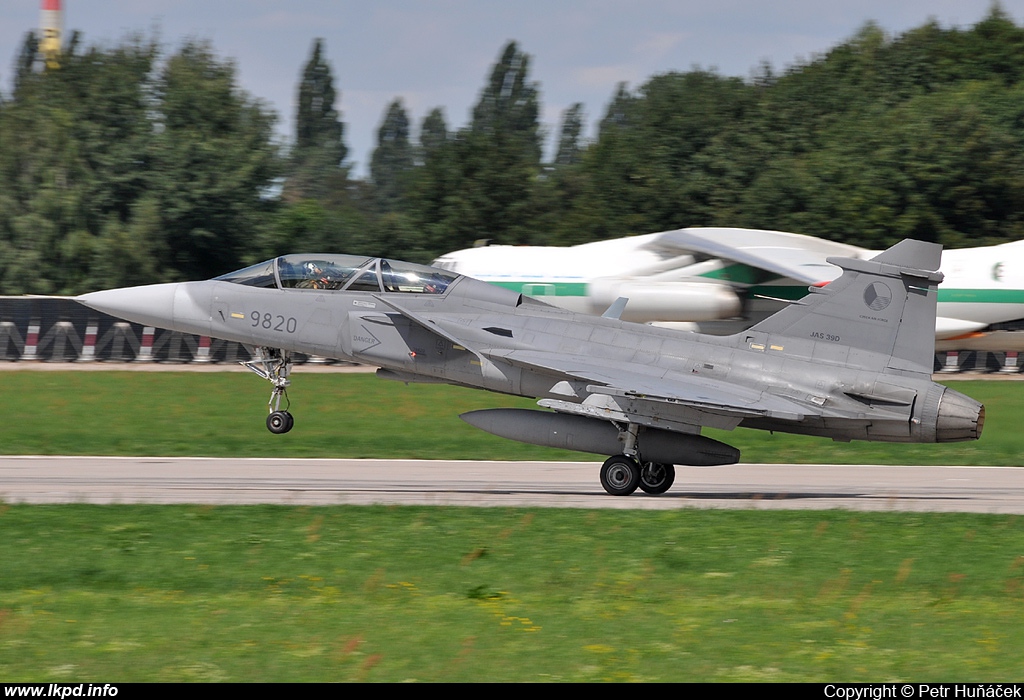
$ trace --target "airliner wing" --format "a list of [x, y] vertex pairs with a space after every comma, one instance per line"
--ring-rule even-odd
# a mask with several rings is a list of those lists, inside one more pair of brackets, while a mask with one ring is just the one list
[[825, 261], [830, 256], [861, 258], [868, 257], [868, 251], [857, 247], [802, 235], [776, 231], [729, 228], [690, 228], [662, 233], [653, 244], [665, 249], [681, 252], [687, 251], [763, 269], [778, 275], [811, 285], [828, 282], [838, 277], [841, 270]]

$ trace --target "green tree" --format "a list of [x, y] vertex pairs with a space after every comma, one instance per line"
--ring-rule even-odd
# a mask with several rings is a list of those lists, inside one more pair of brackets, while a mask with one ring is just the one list
[[30, 31], [26, 34], [14, 66], [14, 80], [13, 84], [15, 96], [18, 93], [20, 88], [25, 81], [34, 71], [36, 63], [39, 58], [39, 41], [35, 33]]
[[133, 203], [146, 188], [152, 102], [148, 83], [157, 53], [154, 43], [135, 38], [109, 49], [66, 50], [60, 69], [23, 72], [11, 101], [4, 104], [0, 116], [0, 180], [7, 195], [0, 206], [0, 238], [5, 243], [1, 263], [4, 290], [10, 293], [28, 291], [48, 293], [81, 291], [87, 280], [95, 279], [90, 270], [103, 231], [112, 223], [125, 224], [131, 219]]
[[583, 147], [581, 143], [581, 135], [584, 127], [583, 107], [582, 103], [575, 103], [563, 113], [560, 135], [555, 160], [555, 166], [566, 166], [578, 164], [582, 160]]
[[448, 144], [449, 134], [442, 108], [435, 108], [425, 117], [421, 127], [420, 138], [420, 143], [425, 158], [429, 156]]
[[300, 150], [311, 148], [319, 149], [329, 152], [339, 166], [348, 153], [343, 141], [344, 126], [335, 107], [337, 96], [335, 91], [330, 67], [323, 55], [323, 40], [318, 38], [315, 42], [311, 56], [304, 69], [299, 89], [296, 123], [296, 148]]
[[471, 125], [456, 136], [456, 156], [460, 179], [459, 201], [449, 219], [450, 227], [447, 233], [450, 247], [467, 245], [477, 239], [486, 238], [505, 243], [529, 241], [532, 222], [531, 200], [540, 168], [541, 145], [540, 140], [538, 87], [529, 80], [529, 57], [519, 50], [515, 42], [509, 42], [493, 69], [474, 111]]
[[347, 154], [347, 148], [344, 143], [344, 125], [335, 106], [337, 98], [330, 66], [324, 58], [323, 39], [315, 39], [311, 56], [304, 69], [299, 87], [296, 120], [296, 136], [285, 194], [287, 199], [293, 200], [305, 197], [321, 197], [347, 179], [347, 172], [341, 169]]
[[272, 140], [273, 114], [236, 89], [234, 65], [218, 60], [207, 45], [187, 44], [156, 72], [161, 60], [156, 42], [134, 37], [111, 48], [65, 49], [59, 69], [25, 72], [12, 99], [0, 104], [0, 288], [5, 292], [76, 293], [99, 287], [211, 276], [237, 266], [253, 232], [263, 227], [270, 205], [263, 195], [278, 169], [279, 158]]
[[559, 240], [575, 243], [592, 240], [710, 223], [706, 207], [701, 203], [702, 180], [698, 164], [701, 156], [724, 130], [743, 120], [756, 101], [756, 88], [736, 78], [725, 78], [711, 72], [696, 70], [685, 73], [671, 73], [650, 78], [634, 95], [620, 84], [603, 119], [597, 140], [584, 152], [580, 166], [583, 179], [571, 210], [558, 233]]
[[155, 88], [159, 99], [158, 123], [151, 153], [153, 167], [148, 187], [160, 201], [164, 233], [172, 267], [189, 278], [203, 278], [226, 272], [239, 264], [268, 204], [263, 194], [279, 171], [278, 152], [272, 141], [275, 116], [260, 103], [236, 88], [234, 64], [218, 60], [206, 44], [189, 43], [168, 60]]
[[395, 211], [401, 207], [409, 176], [414, 166], [414, 153], [409, 137], [409, 119], [400, 99], [396, 99], [389, 106], [382, 123], [378, 130], [378, 143], [371, 157], [370, 172], [381, 211], [386, 212]]
[[413, 224], [423, 235], [423, 246], [430, 257], [452, 249], [450, 232], [457, 227], [457, 218], [461, 209], [461, 174], [459, 170], [455, 143], [449, 132], [442, 109], [434, 108], [424, 119], [420, 127], [419, 146], [416, 152], [415, 163], [406, 195], [404, 208]]

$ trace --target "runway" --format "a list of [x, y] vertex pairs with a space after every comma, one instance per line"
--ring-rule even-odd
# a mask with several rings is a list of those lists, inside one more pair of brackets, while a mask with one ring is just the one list
[[769, 465], [745, 464], [717, 467], [678, 467], [674, 488], [662, 496], [649, 496], [640, 492], [628, 497], [607, 496], [598, 482], [598, 463], [560, 462], [512, 462], [316, 459], [217, 459], [209, 458], [0, 456], [0, 499], [7, 503], [285, 504], [296, 505], [376, 504], [655, 509], [700, 508], [797, 509], [841, 509], [871, 511], [1024, 513], [1024, 468], [1000, 467], [829, 465]]

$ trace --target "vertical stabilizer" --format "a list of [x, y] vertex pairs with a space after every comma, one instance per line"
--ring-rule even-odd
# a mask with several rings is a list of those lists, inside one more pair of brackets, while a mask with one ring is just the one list
[[942, 245], [907, 239], [869, 260], [829, 257], [828, 261], [844, 270], [841, 277], [822, 288], [810, 288], [811, 294], [754, 326], [751, 330], [841, 345], [884, 356], [879, 360], [870, 360], [862, 353], [852, 354], [871, 366], [866, 368], [879, 370], [890, 369], [931, 374], [933, 366], [937, 288], [943, 277], [939, 270]]

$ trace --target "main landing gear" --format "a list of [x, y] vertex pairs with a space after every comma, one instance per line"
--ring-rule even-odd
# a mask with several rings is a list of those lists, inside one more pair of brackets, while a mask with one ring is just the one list
[[[242, 364], [253, 372], [272, 383], [274, 387], [268, 405], [269, 414], [266, 421], [267, 428], [273, 433], [280, 434], [289, 432], [294, 424], [294, 419], [291, 413], [287, 410], [290, 406], [290, 401], [287, 396], [287, 388], [290, 384], [289, 377], [292, 365], [290, 356], [287, 352], [276, 348], [257, 347], [253, 359]], [[282, 398], [285, 402], [285, 410], [281, 410]]]
[[675, 470], [674, 465], [670, 464], [651, 462], [645, 462], [640, 469], [640, 481], [639, 486], [641, 490], [648, 494], [656, 495], [664, 493], [671, 487], [674, 482], [675, 476]]
[[602, 466], [600, 473], [600, 480], [603, 487], [609, 494], [617, 496], [624, 496], [632, 494], [638, 487], [640, 482], [640, 466], [634, 458], [626, 455], [611, 456]]
[[612, 456], [605, 461], [600, 470], [600, 479], [602, 486], [610, 495], [621, 496], [631, 495], [638, 487], [647, 494], [656, 495], [664, 493], [674, 484], [675, 474], [675, 465], [642, 460], [638, 447], [639, 426], [635, 424], [628, 424], [620, 429], [619, 438], [624, 447], [624, 454]]
[[656, 495], [664, 493], [674, 484], [675, 474], [674, 465], [654, 462], [640, 463], [636, 458], [625, 455], [615, 455], [605, 461], [600, 470], [600, 480], [603, 488], [611, 495], [620, 496], [631, 495], [638, 487], [647, 494]]

